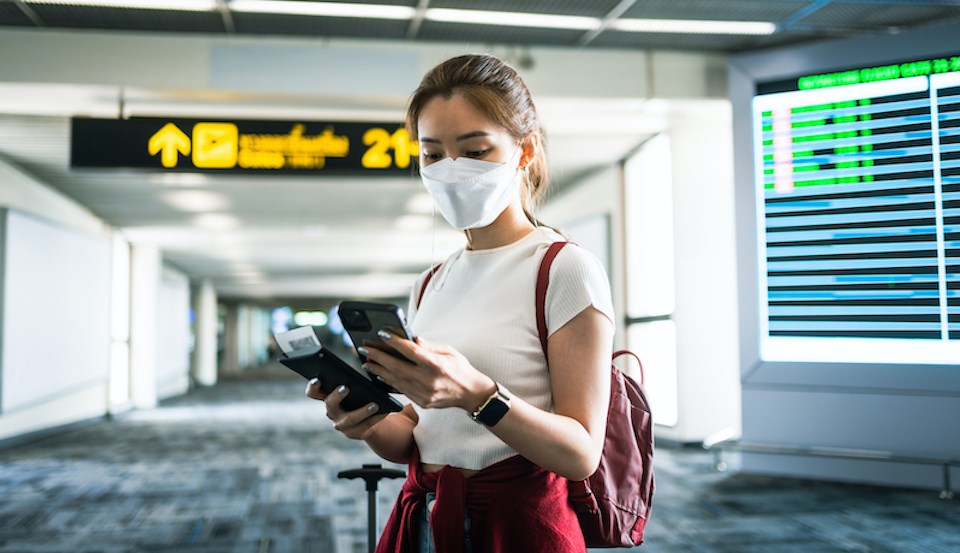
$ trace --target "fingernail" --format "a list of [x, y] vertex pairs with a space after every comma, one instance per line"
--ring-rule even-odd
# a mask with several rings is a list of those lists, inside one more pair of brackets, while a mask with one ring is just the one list
[[372, 404], [367, 407], [367, 410], [372, 413], [378, 410], [378, 405], [374, 404]]
[[319, 379], [315, 377], [315, 378], [310, 379], [308, 383], [311, 386], [316, 386], [319, 381]]
[[346, 386], [344, 385], [342, 385], [337, 389], [338, 393], [343, 394], [346, 390]]
[[364, 347], [363, 348], [362, 346], [357, 348], [358, 353], [361, 355], [365, 357], [369, 355], [369, 351]]
[[392, 334], [386, 331], [381, 329], [382, 330], [378, 330], [377, 334], [380, 338], [384, 340], [388, 340], [392, 338]]

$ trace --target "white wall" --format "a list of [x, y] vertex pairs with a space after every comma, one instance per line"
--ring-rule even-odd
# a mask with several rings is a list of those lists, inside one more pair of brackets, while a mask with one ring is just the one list
[[2, 392], [0, 410], [13, 412], [81, 387], [102, 384], [108, 376], [110, 327], [109, 323], [110, 281], [110, 239], [75, 231], [15, 210], [6, 210], [4, 231], [3, 316]]
[[103, 222], [67, 198], [43, 185], [8, 163], [0, 161], [0, 208], [5, 208], [0, 252], [2, 312], [0, 324], [0, 388], [3, 398], [0, 404], [0, 440], [105, 414], [108, 403], [108, 371], [110, 355], [110, 328], [111, 234]]
[[55, 190], [41, 183], [14, 165], [0, 157], [0, 205], [18, 210], [78, 231], [99, 236], [108, 236], [111, 230], [106, 224], [87, 209]]
[[[377, 103], [404, 101], [427, 69], [451, 55], [478, 51], [477, 45], [456, 44], [261, 37], [211, 37], [195, 35], [129, 34], [0, 28], [0, 52], [19, 52], [17, 56], [0, 56], [0, 75], [5, 83], [70, 83], [84, 85], [126, 86], [128, 100], [135, 103], [140, 89], [165, 90], [223, 90], [257, 93], [324, 94]], [[669, 52], [602, 52], [568, 48], [531, 48], [535, 67], [521, 71], [535, 97], [580, 98], [700, 98], [725, 96], [725, 56]], [[116, 105], [117, 98], [106, 90], [96, 89], [103, 106]], [[499, 52], [493, 47], [493, 53], [509, 57], [509, 51]], [[91, 65], [90, 60], [110, 60]]]
[[740, 432], [740, 406], [736, 248], [733, 182], [731, 119], [729, 103], [713, 102], [685, 112], [682, 117], [673, 119], [670, 130], [674, 195], [674, 219], [676, 308], [679, 414], [677, 427], [660, 430], [660, 436], [682, 442], [698, 442], [716, 432], [728, 429]]
[[[730, 109], [726, 101], [672, 102], [668, 125], [664, 132], [669, 138], [671, 161], [672, 204], [652, 209], [673, 209], [674, 276], [677, 385], [678, 389], [676, 425], [657, 427], [658, 436], [680, 442], [698, 442], [716, 432], [730, 428], [740, 431], [739, 360], [738, 356], [736, 252], [733, 199], [732, 147]], [[625, 237], [623, 206], [623, 175], [620, 167], [608, 167], [572, 187], [550, 201], [542, 210], [543, 220], [560, 225], [599, 213], [610, 215], [614, 256], [612, 275], [615, 304], [618, 320], [617, 347], [626, 343], [623, 317], [633, 315], [626, 310], [625, 299], [629, 287], [628, 278], [642, 281], [642, 274], [630, 274], [625, 270], [626, 248], [636, 247], [643, 238], [655, 240], [655, 236]], [[652, 294], [670, 293], [672, 290], [652, 290]]]
[[[0, 161], [0, 372], [0, 440], [105, 415], [108, 411], [126, 409], [128, 387], [133, 406], [151, 407], [160, 399], [185, 392], [189, 386], [190, 356], [189, 281], [183, 273], [162, 264], [159, 250], [147, 244], [136, 244], [128, 254], [126, 241], [90, 212], [7, 162]], [[113, 293], [126, 294], [130, 267], [130, 301]], [[111, 374], [111, 368], [129, 373]]]
[[626, 293], [626, 317], [635, 322], [627, 328], [628, 347], [641, 357], [644, 365], [644, 386], [650, 403], [655, 425], [676, 426], [679, 420], [679, 407], [677, 359], [676, 296], [674, 209], [674, 182], [670, 135], [664, 132], [648, 140], [624, 164], [624, 201], [625, 225], [628, 246], [625, 253], [625, 262], [629, 278]]
[[161, 270], [158, 290], [156, 368], [157, 394], [159, 400], [186, 393], [190, 386], [191, 336], [190, 309], [190, 285], [188, 277], [180, 271], [165, 264]]
[[194, 346], [192, 372], [195, 381], [202, 386], [210, 386], [216, 384], [218, 376], [217, 357], [218, 349], [218, 309], [217, 294], [210, 280], [203, 280], [195, 290], [193, 302], [195, 315], [194, 328]]
[[131, 305], [130, 314], [130, 398], [133, 406], [139, 408], [151, 408], [156, 406], [158, 400], [157, 385], [158, 317], [159, 287], [162, 264], [161, 254], [156, 245], [147, 243], [135, 243], [131, 245], [130, 282]]
[[[622, 172], [619, 166], [611, 166], [600, 170], [565, 190], [555, 197], [551, 197], [540, 210], [539, 216], [544, 223], [564, 230], [566, 225], [580, 222], [591, 217], [606, 216], [610, 223], [609, 250], [611, 254], [611, 266], [608, 268], [617, 320], [615, 343], [616, 347], [621, 347], [626, 343], [623, 326], [624, 306], [623, 225], [621, 192]], [[592, 252], [599, 257], [600, 252]]]

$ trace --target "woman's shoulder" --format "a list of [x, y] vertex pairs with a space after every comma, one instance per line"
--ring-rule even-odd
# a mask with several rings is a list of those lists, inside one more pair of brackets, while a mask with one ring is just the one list
[[564, 273], [594, 273], [598, 271], [605, 274], [605, 270], [597, 257], [588, 250], [578, 244], [572, 239], [549, 227], [539, 227], [540, 237], [540, 248], [545, 251], [551, 245], [558, 242], [565, 242], [566, 244], [557, 255], [551, 267], [551, 274]]

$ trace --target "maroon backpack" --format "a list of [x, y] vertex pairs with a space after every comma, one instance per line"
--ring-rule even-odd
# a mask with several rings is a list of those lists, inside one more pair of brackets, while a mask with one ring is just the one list
[[[651, 510], [654, 491], [653, 456], [653, 425], [651, 411], [642, 386], [611, 363], [611, 385], [605, 437], [600, 463], [596, 472], [585, 481], [568, 481], [568, 497], [577, 514], [588, 547], [631, 547], [642, 543], [645, 526]], [[555, 242], [548, 249], [541, 263], [537, 279], [536, 298], [537, 327], [542, 349], [547, 355], [547, 327], [545, 319], [545, 303], [551, 265], [557, 254], [568, 242]], [[630, 355], [640, 363], [640, 359], [627, 349], [613, 353], [613, 360], [622, 355]], [[640, 364], [642, 382], [644, 369]]]
[[[568, 481], [568, 498], [576, 513], [588, 547], [631, 547], [642, 543], [645, 526], [651, 510], [654, 491], [653, 458], [653, 426], [651, 412], [642, 386], [611, 363], [611, 386], [605, 438], [600, 463], [596, 472], [584, 481]], [[548, 249], [541, 263], [536, 282], [536, 313], [538, 334], [545, 357], [547, 353], [547, 328], [545, 318], [545, 304], [550, 269], [557, 253], [570, 242], [554, 242]], [[427, 274], [416, 303], [418, 308], [429, 282], [441, 265], [437, 265]], [[613, 353], [614, 359], [622, 355], [629, 355], [640, 361], [636, 355], [626, 349]], [[641, 383], [643, 380], [643, 369], [641, 364]]]

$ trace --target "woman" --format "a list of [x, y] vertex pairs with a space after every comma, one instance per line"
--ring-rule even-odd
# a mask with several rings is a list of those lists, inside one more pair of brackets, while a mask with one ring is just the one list
[[604, 438], [614, 320], [608, 281], [598, 261], [578, 247], [564, 247], [553, 264], [545, 306], [548, 331], [547, 360], [543, 356], [536, 325], [534, 292], [537, 272], [547, 246], [564, 238], [532, 216], [532, 203], [543, 195], [547, 186], [540, 122], [528, 89], [514, 69], [491, 55], [465, 55], [448, 60], [429, 71], [411, 99], [407, 114], [407, 130], [419, 141], [421, 176], [443, 217], [466, 233], [467, 247], [451, 256], [438, 270], [425, 272], [415, 284], [408, 313], [415, 341], [387, 335], [392, 345], [407, 361], [369, 347], [367, 368], [403, 393], [413, 402], [398, 413], [377, 416], [374, 406], [345, 413], [339, 404], [349, 391], [342, 388], [325, 397], [315, 381], [308, 385], [307, 396], [324, 400], [335, 428], [350, 438], [364, 440], [383, 459], [411, 465], [406, 482], [378, 546], [378, 552], [408, 551], [539, 552], [561, 553], [586, 551], [577, 519], [567, 501], [566, 479], [583, 480], [596, 471]]

